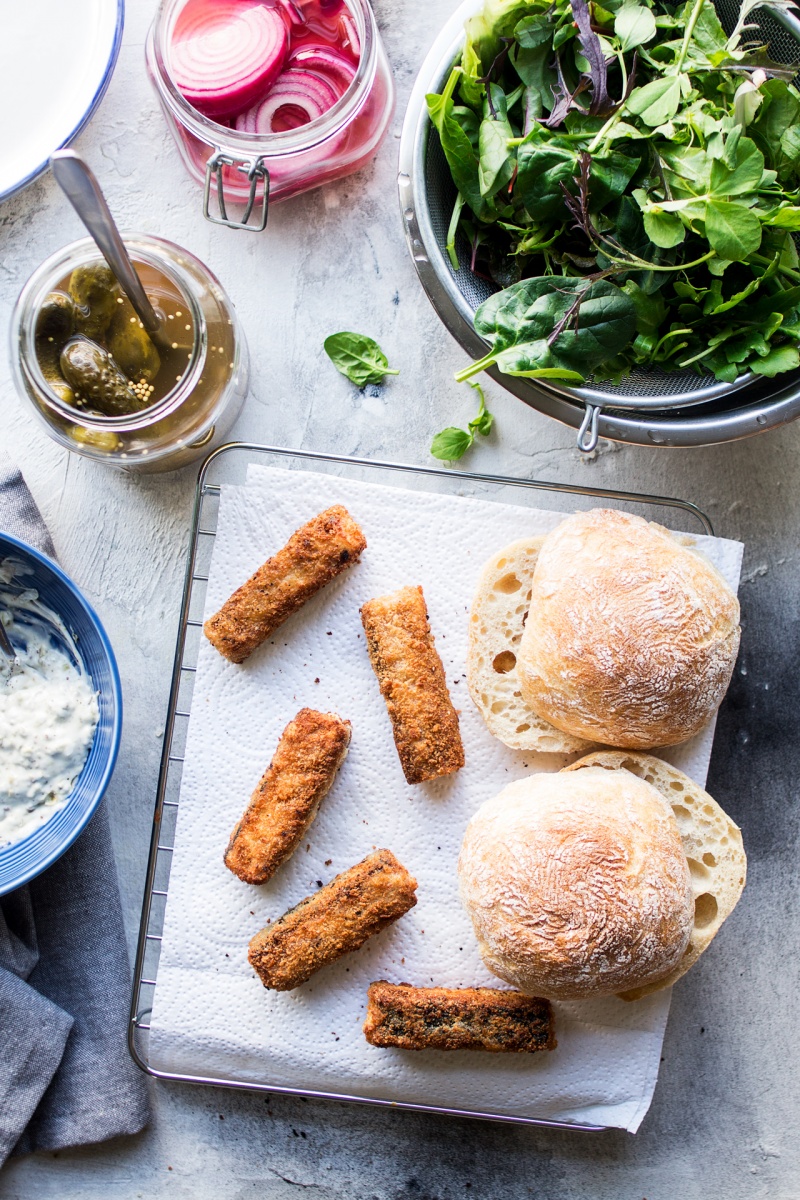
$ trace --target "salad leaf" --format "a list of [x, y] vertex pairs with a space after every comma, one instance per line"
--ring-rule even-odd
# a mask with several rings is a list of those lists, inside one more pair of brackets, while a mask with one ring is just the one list
[[623, 53], [649, 42], [655, 37], [657, 30], [655, 17], [651, 9], [635, 3], [626, 3], [618, 10], [614, 22], [614, 31], [620, 43], [620, 48]]
[[432, 456], [445, 461], [453, 461], [461, 458], [472, 445], [476, 434], [487, 436], [491, 430], [494, 420], [493, 415], [487, 410], [483, 389], [479, 383], [470, 381], [470, 385], [476, 392], [479, 398], [479, 410], [477, 416], [470, 422], [466, 431], [457, 427], [448, 427], [436, 434], [430, 447]]
[[732, 261], [743, 261], [760, 247], [762, 233], [761, 224], [757, 216], [742, 204], [728, 201], [715, 200], [708, 203], [706, 209], [706, 231], [710, 245], [720, 258]]
[[793, 237], [800, 232], [800, 90], [793, 84], [794, 68], [776, 63], [755, 42], [753, 18], [758, 8], [782, 12], [793, 8], [792, 0], [743, 1], [729, 38], [709, 0], [490, 0], [468, 24], [465, 48], [440, 95], [428, 97], [431, 117], [455, 183], [446, 245], [454, 270], [456, 237], [470, 249], [459, 265], [500, 289], [476, 313], [476, 327], [488, 343], [489, 353], [457, 375], [463, 380], [489, 366], [513, 374], [575, 382], [602, 371], [615, 380], [631, 368], [654, 363], [667, 370], [691, 368], [729, 381], [748, 370], [790, 370], [800, 338], [800, 257]]
[[560, 277], [542, 277], [522, 281], [485, 301], [475, 313], [475, 330], [491, 344], [489, 353], [455, 377], [461, 381], [495, 363], [504, 373], [535, 378], [559, 378], [576, 382], [613, 357], [630, 342], [635, 319], [635, 309], [632, 299], [615, 285], [605, 281], [589, 283], [580, 278]]
[[340, 332], [327, 337], [323, 343], [325, 351], [338, 370], [360, 388], [370, 384], [380, 384], [386, 375], [398, 375], [400, 371], [389, 367], [387, 358], [377, 343], [372, 338], [352, 332]]

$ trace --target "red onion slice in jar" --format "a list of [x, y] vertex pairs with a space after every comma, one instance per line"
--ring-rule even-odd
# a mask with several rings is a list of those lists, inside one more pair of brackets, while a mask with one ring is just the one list
[[233, 116], [254, 102], [280, 76], [288, 51], [288, 35], [284, 20], [276, 9], [262, 5], [245, 9], [238, 4], [217, 5], [212, 7], [198, 7], [179, 23], [177, 39], [172, 42], [170, 57], [171, 73], [175, 84], [188, 102], [208, 116]]
[[356, 59], [359, 59], [361, 55], [360, 41], [356, 25], [352, 17], [349, 13], [342, 13], [339, 18], [338, 22], [342, 47], [349, 49]]
[[339, 95], [343, 95], [355, 76], [356, 69], [351, 61], [326, 45], [305, 45], [289, 55], [288, 67], [313, 71], [325, 78], [337, 91]]
[[282, 10], [284, 18], [288, 21], [290, 27], [300, 28], [306, 24], [306, 19], [303, 13], [297, 4], [292, 0], [277, 0], [278, 7]]
[[239, 116], [235, 126], [238, 131], [266, 135], [282, 132], [305, 125], [321, 116], [335, 104], [339, 97], [331, 84], [319, 76], [305, 70], [289, 69], [282, 73], [267, 96]]

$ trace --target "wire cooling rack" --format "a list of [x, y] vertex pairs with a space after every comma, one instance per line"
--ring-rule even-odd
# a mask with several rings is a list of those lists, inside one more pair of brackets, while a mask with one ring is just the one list
[[714, 535], [710, 519], [693, 503], [670, 497], [401, 464], [246, 443], [233, 443], [215, 450], [205, 461], [198, 478], [165, 734], [154, 812], [153, 825], [135, 967], [128, 1039], [131, 1057], [143, 1071], [159, 1079], [360, 1103], [521, 1124], [598, 1131], [602, 1126], [368, 1098], [273, 1085], [266, 1078], [261, 1084], [198, 1074], [179, 1074], [157, 1070], [149, 1064], [149, 1021], [156, 984], [180, 791], [181, 776], [211, 556], [215, 539], [221, 485], [244, 482], [249, 465], [258, 464], [308, 470], [419, 489], [527, 505], [554, 507], [549, 501], [554, 497], [561, 507], [566, 496], [573, 507], [611, 500], [651, 517], [653, 507], [686, 514], [700, 525], [703, 534]]

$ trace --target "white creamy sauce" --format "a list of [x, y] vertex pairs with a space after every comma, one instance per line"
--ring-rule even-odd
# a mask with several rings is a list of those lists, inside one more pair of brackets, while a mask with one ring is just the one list
[[0, 562], [0, 617], [17, 653], [16, 667], [0, 652], [0, 846], [23, 839], [63, 807], [87, 758], [99, 716], [97, 697], [82, 667], [74, 642], [59, 617], [39, 601], [36, 591], [20, 589], [16, 582], [28, 569], [7, 559]]

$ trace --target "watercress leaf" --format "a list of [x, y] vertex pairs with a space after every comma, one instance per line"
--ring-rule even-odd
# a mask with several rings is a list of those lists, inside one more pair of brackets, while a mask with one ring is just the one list
[[628, 110], [641, 118], [644, 123], [652, 127], [661, 125], [676, 115], [680, 104], [682, 93], [681, 76], [661, 76], [644, 85], [633, 90], [627, 101]]
[[800, 368], [800, 354], [795, 346], [784, 345], [772, 348], [766, 357], [758, 358], [747, 364], [754, 373], [771, 378], [780, 373]]
[[778, 265], [778, 256], [776, 256], [764, 274], [753, 279], [743, 288], [728, 299], [718, 301], [710, 310], [711, 315], [718, 315], [728, 311], [737, 306], [759, 289], [763, 283], [774, 275]]
[[781, 150], [789, 162], [796, 166], [800, 157], [800, 126], [794, 125], [788, 128], [781, 134], [780, 141], [780, 146]]
[[380, 384], [386, 375], [398, 375], [400, 370], [390, 369], [386, 356], [374, 339], [353, 332], [341, 332], [328, 336], [324, 342], [324, 349], [337, 369], [359, 387], [369, 384]]
[[719, 258], [734, 261], [743, 261], [760, 247], [762, 233], [761, 224], [757, 216], [741, 203], [721, 200], [708, 201], [706, 208], [706, 235], [711, 247], [715, 251]]
[[686, 229], [679, 217], [673, 213], [649, 211], [643, 214], [644, 227], [651, 242], [656, 246], [667, 249], [677, 246], [685, 240]]
[[622, 196], [639, 167], [641, 162], [641, 158], [630, 156], [618, 150], [601, 156], [592, 157], [591, 164], [589, 186], [590, 205], [592, 209], [604, 208], [612, 199]]
[[[691, 46], [701, 51], [704, 55], [708, 56], [718, 52], [724, 52], [726, 48], [727, 37], [718, 17], [713, 3], [706, 2], [701, 11], [693, 29]], [[687, 17], [693, 6], [693, 0], [689, 2], [684, 11]]]
[[465, 42], [461, 63], [464, 75], [460, 88], [463, 99], [471, 106], [479, 108], [483, 98], [484, 85], [480, 82], [502, 48], [504, 37], [511, 36], [516, 25], [530, 10], [529, 0], [485, 0], [483, 7], [465, 23]]
[[800, 304], [800, 286], [795, 286], [769, 295], [761, 297], [747, 308], [747, 318], [753, 322], [765, 325], [771, 314], [788, 314]]
[[510, 55], [512, 64], [518, 75], [527, 88], [531, 89], [538, 99], [541, 107], [540, 111], [551, 112], [554, 103], [553, 88], [557, 78], [555, 71], [551, 68], [552, 52], [548, 40], [546, 44], [530, 48], [524, 47], [513, 50]]
[[620, 47], [623, 53], [651, 41], [657, 32], [655, 17], [651, 9], [634, 3], [626, 3], [617, 13], [614, 23], [614, 31], [620, 42]]
[[430, 449], [431, 454], [438, 459], [445, 461], [453, 461], [461, 458], [472, 445], [474, 438], [471, 433], [456, 427], [448, 427], [436, 434], [432, 442]]
[[516, 191], [527, 211], [534, 219], [544, 221], [562, 213], [564, 205], [562, 183], [574, 193], [575, 189], [574, 175], [577, 169], [577, 157], [574, 150], [556, 146], [544, 146], [540, 144], [527, 142], [519, 147], [517, 157], [518, 168]]
[[480, 157], [478, 171], [480, 191], [482, 196], [492, 196], [511, 179], [515, 167], [516, 157], [514, 151], [509, 149], [508, 142], [514, 134], [505, 114], [506, 110], [505, 95], [496, 84], [489, 84], [488, 89], [493, 100], [494, 116], [489, 111], [480, 125], [479, 144]]
[[544, 46], [549, 48], [552, 37], [553, 29], [551, 18], [545, 13], [530, 14], [518, 22], [514, 30], [514, 38], [520, 47], [526, 49], [532, 49]]
[[489, 412], [486, 406], [485, 396], [481, 384], [476, 381], [469, 381], [471, 387], [477, 394], [479, 398], [479, 410], [477, 415], [469, 424], [468, 428], [470, 433], [474, 435], [479, 433], [483, 436], [487, 436], [491, 430], [494, 420], [493, 414]]
[[765, 359], [770, 353], [771, 347], [759, 329], [750, 329], [743, 332], [738, 333], [725, 343], [724, 350], [725, 356], [729, 362], [742, 363], [754, 354]]
[[735, 166], [731, 170], [721, 159], [714, 159], [711, 165], [710, 180], [710, 190], [715, 197], [723, 197], [740, 195], [756, 191], [761, 182], [764, 171], [764, 156], [753, 141], [747, 137], [741, 137], [736, 148]]
[[622, 289], [631, 299], [634, 305], [637, 333], [642, 339], [653, 338], [653, 349], [656, 343], [655, 334], [667, 315], [667, 306], [661, 294], [649, 294], [633, 280], [627, 280]]
[[763, 216], [762, 220], [766, 226], [770, 226], [779, 229], [800, 229], [800, 208], [795, 208], [795, 204], [782, 204], [780, 209], [773, 209], [768, 216]]

